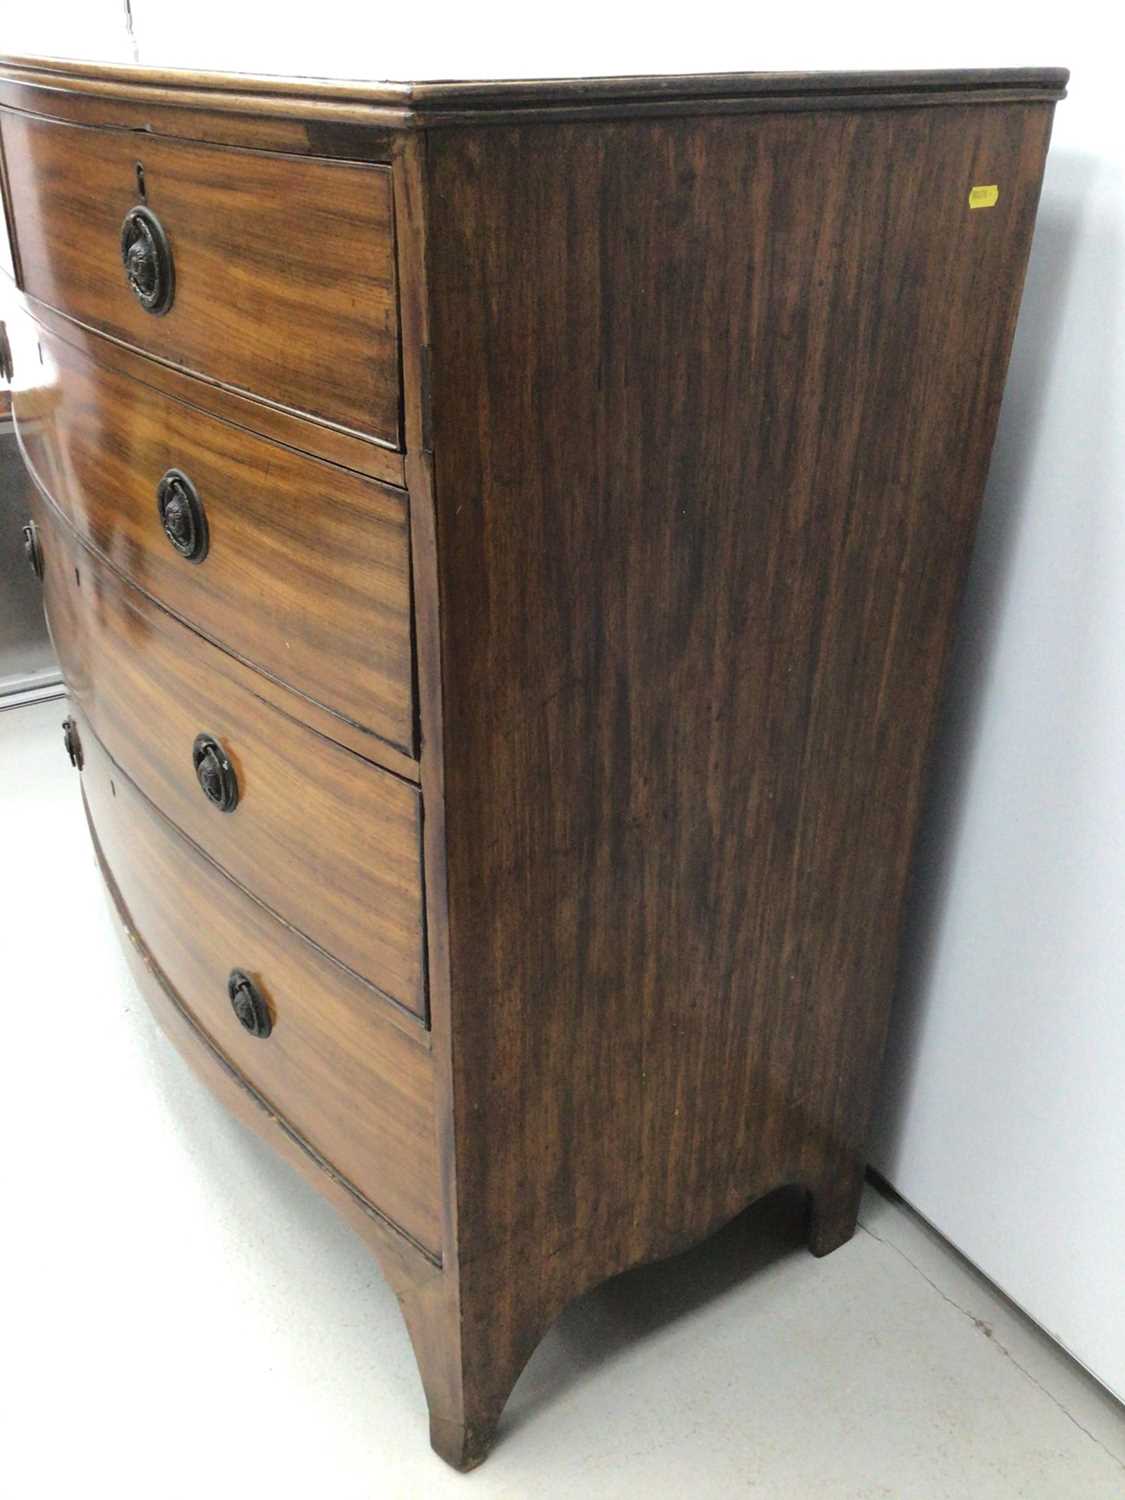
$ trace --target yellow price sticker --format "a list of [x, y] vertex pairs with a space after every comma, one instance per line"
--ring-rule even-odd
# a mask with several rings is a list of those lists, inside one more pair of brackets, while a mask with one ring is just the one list
[[997, 185], [978, 185], [972, 187], [969, 194], [969, 209], [990, 208], [997, 203], [999, 196], [999, 190]]

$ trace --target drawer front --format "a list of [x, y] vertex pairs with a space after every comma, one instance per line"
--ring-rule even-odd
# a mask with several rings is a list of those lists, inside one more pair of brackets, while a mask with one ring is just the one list
[[[414, 750], [407, 500], [405, 494], [260, 438], [97, 364], [40, 330], [41, 383], [18, 391], [14, 411], [29, 465], [79, 533], [141, 587], [213, 639], [301, 693], [410, 755]], [[180, 551], [165, 532], [158, 497], [163, 477], [171, 473], [188, 479], [201, 515], [180, 530]], [[187, 490], [175, 477], [164, 484], [164, 501], [183, 512]]]
[[[82, 786], [99, 846], [135, 930], [194, 1023], [292, 1129], [373, 1205], [433, 1253], [440, 1249], [439, 1186], [431, 1056], [414, 1022], [394, 1020], [384, 1002], [250, 899], [176, 833], [114, 765], [84, 719], [76, 713], [83, 752]], [[271, 1028], [266, 1036], [253, 1035], [236, 1017], [228, 989], [233, 971], [247, 975], [267, 1008]]]
[[[418, 1017], [425, 1013], [419, 792], [414, 786], [376, 767], [263, 702], [252, 689], [254, 674], [153, 604], [78, 544], [64, 523], [37, 497], [33, 505], [42, 547], [48, 620], [71, 692], [110, 754], [149, 798], [231, 876], [291, 925]], [[208, 735], [227, 758], [232, 776], [211, 778], [217, 792], [233, 780], [238, 799], [229, 811], [207, 798], [196, 771], [196, 740]], [[219, 770], [214, 753], [203, 757], [203, 769]]]
[[[24, 287], [31, 295], [82, 321], [174, 364], [287, 407], [397, 445], [399, 434], [399, 366], [390, 169], [172, 141], [119, 130], [74, 126], [3, 111], [0, 126]], [[139, 206], [154, 214], [167, 242], [172, 271], [160, 284], [171, 289], [171, 304], [161, 313], [146, 310], [127, 282], [121, 245], [126, 216]]]

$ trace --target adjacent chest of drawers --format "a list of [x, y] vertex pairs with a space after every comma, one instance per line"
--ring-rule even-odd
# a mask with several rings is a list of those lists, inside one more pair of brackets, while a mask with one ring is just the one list
[[1002, 391], [1060, 72], [627, 80], [547, 85], [318, 85], [11, 60], [0, 67], [0, 168], [20, 315], [9, 329], [15, 422], [38, 495], [26, 536], [72, 700], [66, 728], [101, 866], [146, 995], [177, 1042], [226, 1100], [321, 1186], [366, 1237], [398, 1292], [426, 1386], [434, 1447], [461, 1468], [484, 1457], [508, 1392], [545, 1329], [571, 1297], [619, 1270], [687, 1245], [783, 1183], [808, 1190], [811, 1248], [824, 1254], [852, 1233], [927, 753]]

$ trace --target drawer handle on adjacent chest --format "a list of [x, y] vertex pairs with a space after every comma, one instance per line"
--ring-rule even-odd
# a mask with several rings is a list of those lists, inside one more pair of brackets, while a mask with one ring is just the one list
[[188, 476], [178, 469], [169, 469], [160, 480], [157, 490], [158, 515], [165, 534], [172, 547], [184, 558], [194, 563], [202, 562], [208, 551], [209, 535], [206, 517], [200, 496]]
[[24, 553], [27, 562], [37, 578], [43, 580], [43, 555], [37, 526], [33, 521], [29, 521], [22, 527]]
[[174, 294], [174, 270], [171, 249], [166, 235], [158, 219], [147, 207], [136, 206], [126, 215], [121, 232], [121, 252], [128, 284], [143, 308], [154, 315], [163, 315], [171, 307]]
[[71, 766], [80, 771], [83, 769], [84, 761], [82, 747], [76, 722], [68, 717], [62, 724], [64, 739], [64, 744]]
[[223, 812], [232, 811], [238, 803], [239, 793], [236, 774], [227, 754], [215, 738], [207, 734], [199, 734], [193, 744], [193, 762], [197, 778], [203, 791], [210, 801]]
[[233, 1010], [241, 1025], [254, 1036], [260, 1038], [268, 1037], [272, 1029], [272, 1023], [267, 1003], [250, 977], [239, 969], [233, 969], [228, 979], [228, 993]]

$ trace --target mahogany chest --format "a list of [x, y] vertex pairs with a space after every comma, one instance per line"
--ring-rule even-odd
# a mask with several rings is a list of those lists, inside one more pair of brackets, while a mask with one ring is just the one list
[[12, 276], [22, 297], [3, 346], [18, 433], [37, 495], [25, 538], [71, 695], [65, 746], [81, 775], [94, 846], [144, 992], [178, 1045], [229, 1104], [320, 1186], [366, 1238], [398, 1294], [426, 1388], [434, 1448], [463, 1469], [483, 1459], [518, 1372], [564, 1304], [603, 1278], [696, 1241], [779, 1184], [807, 1191], [811, 1250], [827, 1253], [852, 1234], [935, 714], [993, 441], [1061, 70], [863, 75], [743, 75], [544, 83], [342, 84], [9, 59], [0, 65], [0, 161]]

